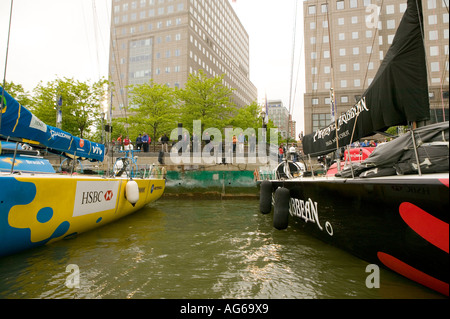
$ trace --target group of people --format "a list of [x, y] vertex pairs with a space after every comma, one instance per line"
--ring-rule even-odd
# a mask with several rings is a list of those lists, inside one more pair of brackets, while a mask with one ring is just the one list
[[[152, 141], [151, 137], [145, 132], [138, 135], [135, 141], [136, 150], [139, 150], [145, 152], [149, 152], [149, 146]], [[116, 148], [120, 150], [134, 150], [134, 145], [128, 135], [124, 139], [121, 134], [117, 139], [117, 140], [113, 141]], [[164, 133], [159, 140], [161, 143], [163, 152], [168, 152], [169, 137]]]
[[[144, 132], [143, 134], [139, 134], [135, 142], [137, 151], [138, 150], [140, 150], [144, 152], [148, 152], [149, 150], [149, 146], [151, 142], [151, 138], [148, 134]], [[124, 139], [121, 134], [117, 139], [114, 144], [114, 146], [120, 150], [125, 150], [125, 151], [134, 149], [134, 146], [129, 137], [130, 136], [126, 136]]]
[[279, 162], [283, 161], [284, 158], [290, 159], [294, 162], [298, 161], [298, 154], [296, 147], [294, 142], [288, 149], [282, 144], [279, 146], [278, 155], [278, 160]]

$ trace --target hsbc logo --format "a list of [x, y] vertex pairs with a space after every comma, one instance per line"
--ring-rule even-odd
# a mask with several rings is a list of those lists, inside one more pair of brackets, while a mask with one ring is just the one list
[[110, 190], [106, 192], [104, 196], [104, 197], [106, 201], [110, 201], [113, 197], [113, 192]]
[[73, 217], [81, 216], [115, 209], [119, 192], [120, 181], [110, 181], [103, 180], [99, 181], [78, 181], [77, 184], [74, 204]]
[[82, 205], [87, 204], [91, 204], [100, 203], [104, 200], [106, 201], [110, 201], [113, 197], [114, 193], [110, 190], [109, 190], [105, 192], [101, 191], [95, 191], [83, 192], [82, 196], [81, 197], [82, 201], [81, 203]]

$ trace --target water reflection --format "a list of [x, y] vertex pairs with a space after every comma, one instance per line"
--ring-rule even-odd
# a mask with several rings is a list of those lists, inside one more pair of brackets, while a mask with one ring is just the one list
[[[284, 231], [273, 230], [270, 216], [258, 213], [258, 202], [233, 200], [219, 201], [189, 201], [166, 199], [116, 223], [108, 225], [70, 240], [66, 240], [13, 256], [0, 259], [0, 298], [135, 298], [167, 299], [230, 298], [277, 298], [441, 298], [441, 296], [387, 271], [382, 271], [382, 288], [369, 290], [365, 285], [367, 263], [305, 235], [291, 227]], [[71, 264], [77, 265], [80, 270], [80, 288], [75, 289], [66, 287], [67, 276], [66, 267]]]

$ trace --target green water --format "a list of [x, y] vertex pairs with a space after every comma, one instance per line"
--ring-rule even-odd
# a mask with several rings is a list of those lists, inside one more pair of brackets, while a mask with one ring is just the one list
[[[368, 263], [310, 237], [291, 227], [284, 231], [277, 231], [272, 226], [271, 215], [263, 215], [259, 213], [257, 200], [184, 200], [164, 199], [124, 219], [69, 240], [64, 240], [47, 246], [0, 259], [0, 298], [33, 298], [172, 299], [242, 299], [331, 299], [338, 298], [353, 299], [442, 298], [442, 296], [381, 268], [380, 277], [380, 288], [367, 288], [366, 283]], [[73, 273], [65, 268], [73, 264], [79, 271], [78, 281], [74, 281]]]

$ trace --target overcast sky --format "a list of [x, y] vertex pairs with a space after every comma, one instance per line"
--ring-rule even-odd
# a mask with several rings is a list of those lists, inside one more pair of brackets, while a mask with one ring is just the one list
[[[111, 0], [14, 0], [11, 33], [6, 81], [22, 84], [27, 91], [32, 91], [41, 81], [45, 84], [58, 78], [68, 77], [83, 81], [91, 80], [95, 81], [101, 77], [107, 77], [109, 58], [109, 38], [111, 7]], [[300, 64], [300, 71], [298, 75], [298, 64], [303, 55], [303, 30], [302, 1], [294, 0], [236, 0], [232, 5], [249, 35], [250, 41], [250, 77], [258, 90], [258, 102], [263, 103], [266, 95], [268, 100], [281, 99], [289, 109], [291, 69], [293, 46], [295, 1], [298, 1], [298, 8], [294, 76], [294, 83], [298, 83], [292, 94], [294, 102], [291, 112], [297, 123], [297, 132], [303, 128], [303, 109], [304, 77], [303, 73], [304, 63]], [[2, 83], [5, 63], [10, 5], [11, 0], [0, 0], [0, 69]]]

